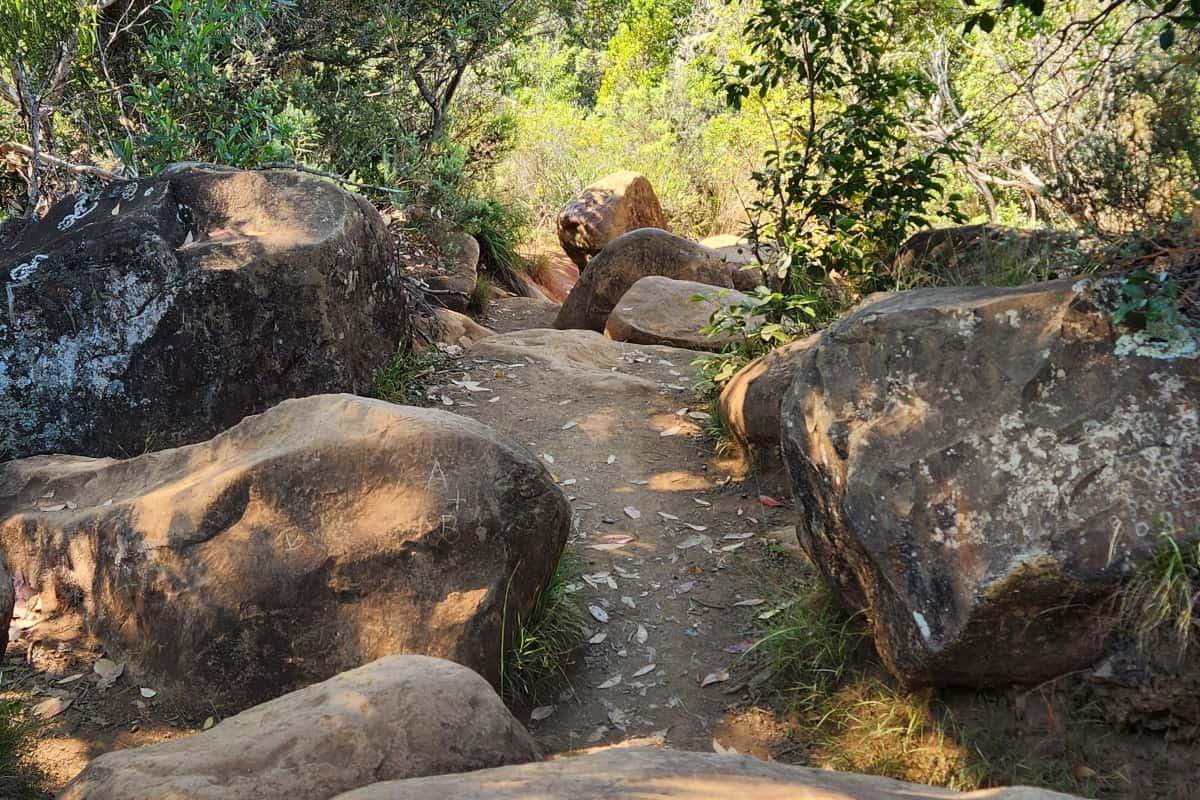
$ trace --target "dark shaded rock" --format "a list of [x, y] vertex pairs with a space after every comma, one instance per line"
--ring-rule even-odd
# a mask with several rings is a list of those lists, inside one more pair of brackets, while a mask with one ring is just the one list
[[555, 321], [555, 327], [561, 329], [588, 329], [603, 333], [609, 315], [620, 298], [641, 278], [655, 276], [684, 280], [725, 288], [732, 288], [730, 272], [714, 252], [694, 242], [654, 228], [644, 228], [627, 234], [614, 241], [592, 260], [564, 302]]
[[452, 659], [497, 682], [503, 635], [527, 615], [565, 545], [571, 515], [565, 498], [541, 463], [525, 449], [469, 418], [346, 395], [324, 395], [286, 401], [201, 444], [120, 460], [43, 455], [0, 465], [0, 544], [15, 571], [21, 569], [60, 629], [72, 624], [164, 688], [179, 688], [178, 703], [216, 701], [236, 710], [389, 654], [414, 653]]
[[56, 204], [42, 222], [28, 226], [0, 256], [0, 273], [7, 277], [7, 298], [0, 325], [0, 458], [55, 451], [100, 455], [128, 455], [205, 438], [285, 398], [327, 391], [362, 390], [406, 335], [408, 308], [390, 257], [390, 243], [380, 216], [367, 201], [319, 178], [288, 171], [247, 172], [184, 165], [153, 178], [111, 185], [100, 195], [76, 195]]
[[932, 289], [873, 298], [827, 330], [802, 356], [781, 407], [783, 445], [800, 513], [798, 531], [802, 546], [851, 608], [867, 610], [880, 654], [891, 671], [908, 684], [988, 685], [1039, 681], [1086, 666], [1105, 654], [1111, 642], [1110, 594], [1156, 551], [1162, 525], [1186, 542], [1200, 538], [1200, 365], [1193, 336], [1160, 344], [1114, 329], [1104, 299], [1114, 278], [1049, 283], [1016, 289]]

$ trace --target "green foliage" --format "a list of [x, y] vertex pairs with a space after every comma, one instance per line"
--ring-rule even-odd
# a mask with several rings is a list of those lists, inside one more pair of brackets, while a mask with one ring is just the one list
[[[820, 315], [821, 303], [818, 297], [772, 291], [767, 287], [759, 287], [748, 293], [746, 302], [722, 304], [713, 312], [707, 324], [700, 332], [706, 336], [730, 338], [735, 342], [718, 355], [701, 357], [694, 362], [704, 378], [704, 392], [714, 395], [748, 362], [811, 330]], [[702, 294], [692, 297], [693, 302], [704, 301]], [[719, 296], [724, 297], [728, 292], [723, 290]]]
[[691, 9], [691, 0], [632, 0], [626, 7], [617, 31], [608, 43], [606, 56], [607, 66], [599, 91], [598, 102], [602, 104], [614, 102], [620, 93], [632, 87], [651, 87], [661, 82], [665, 76], [674, 54], [673, 45], [679, 34], [679, 23]]
[[1182, 322], [1182, 316], [1178, 307], [1181, 289], [1174, 279], [1168, 272], [1152, 273], [1146, 270], [1136, 270], [1125, 277], [1120, 287], [1122, 302], [1112, 314], [1112, 322], [1117, 325], [1123, 324], [1137, 330], [1144, 330], [1164, 338], [1172, 338]]
[[[725, 75], [724, 88], [729, 104], [738, 109], [750, 98], [762, 98], [781, 85], [795, 84], [803, 94], [804, 102], [775, 125], [777, 145], [765, 153], [765, 165], [753, 175], [760, 196], [750, 203], [752, 240], [775, 244], [780, 254], [775, 277], [786, 284], [798, 270], [807, 280], [823, 280], [838, 273], [872, 289], [888, 257], [913, 228], [928, 225], [928, 209], [941, 199], [945, 180], [940, 163], [955, 151], [945, 142], [922, 153], [910, 145], [909, 128], [920, 116], [912, 108], [933, 94], [933, 85], [918, 71], [895, 59], [890, 50], [893, 21], [886, 5], [863, 0], [766, 0], [744, 28], [754, 57], [735, 62]], [[953, 197], [946, 212], [956, 217]]]
[[1166, 633], [1169, 640], [1177, 646], [1181, 658], [1200, 629], [1200, 543], [1182, 544], [1173, 531], [1168, 530], [1161, 533], [1161, 540], [1153, 558], [1145, 564], [1118, 593], [1119, 615], [1123, 629], [1133, 636], [1139, 647], [1147, 648], [1160, 633]]
[[430, 378], [443, 363], [444, 357], [437, 351], [432, 349], [424, 352], [398, 351], [389, 363], [382, 367], [376, 375], [369, 396], [401, 405], [420, 405], [424, 400], [424, 388]]
[[44, 778], [30, 762], [29, 757], [37, 724], [33, 717], [23, 709], [22, 703], [18, 700], [0, 701], [0, 797], [16, 800], [32, 800], [43, 796]]
[[[538, 594], [532, 611], [526, 619], [516, 619], [516, 629], [509, 640], [503, 630], [501, 638], [510, 643], [501, 653], [500, 673], [501, 695], [510, 703], [534, 701], [547, 678], [564, 672], [581, 642], [584, 623], [583, 611], [571, 596], [569, 589], [571, 582], [580, 572], [575, 556], [565, 550], [556, 564], [549, 582]], [[507, 619], [507, 593], [505, 603], [505, 619]]]
[[274, 42], [267, 34], [267, 22], [273, 10], [283, 5], [284, 0], [219, 0], [202, 3], [168, 0], [154, 7], [159, 18], [143, 39], [135, 81], [130, 87], [127, 103], [140, 115], [141, 128], [130, 133], [121, 147], [126, 163], [153, 172], [176, 160], [201, 160], [243, 167], [274, 161], [297, 161], [312, 151], [316, 141], [315, 116], [292, 105], [269, 60]]

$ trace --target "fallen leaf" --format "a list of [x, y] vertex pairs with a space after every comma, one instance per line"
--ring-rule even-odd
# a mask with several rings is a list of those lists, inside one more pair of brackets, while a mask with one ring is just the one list
[[751, 607], [764, 604], [766, 601], [760, 598], [751, 599], [743, 600], [733, 603], [733, 607]]
[[695, 581], [688, 581], [678, 585], [675, 591], [679, 594], [685, 594], [689, 592], [695, 588]]
[[540, 706], [533, 709], [530, 714], [531, 720], [536, 721], [545, 720], [554, 713], [554, 706]]
[[630, 506], [623, 508], [625, 514], [632, 519], [640, 519], [642, 515], [640, 511], [637, 508]]
[[610, 542], [588, 545], [588, 548], [598, 551], [611, 551], [619, 549], [625, 546], [629, 542], [625, 541], [620, 541], [616, 542]]
[[64, 510], [66, 507], [66, 503], [59, 503], [59, 504], [43, 506], [39, 507], [38, 510], [44, 512], [56, 512]]
[[122, 670], [122, 666], [107, 658], [99, 658], [93, 665], [93, 671], [102, 678], [112, 677], [119, 674]]
[[622, 682], [622, 676], [618, 674], [611, 677], [596, 687], [599, 689], [605, 689], [612, 688], [618, 685]]
[[689, 549], [701, 544], [704, 540], [704, 537], [696, 535], [692, 535], [687, 537], [676, 544], [676, 548], [683, 550]]
[[594, 605], [590, 605], [588, 610], [592, 617], [598, 621], [603, 622], [607, 622], [609, 619], [608, 613], [602, 608]]
[[685, 523], [686, 527], [694, 531], [701, 532], [708, 530], [707, 526], [697, 525], [689, 523]]
[[562, 430], [569, 430], [573, 428], [577, 427], [578, 423], [575, 421], [569, 421], [562, 426]]
[[573, 479], [568, 479], [560, 482], [560, 486], [571, 486], [576, 485], [577, 479], [571, 478]]
[[157, 691], [153, 689], [145, 687], [141, 687], [139, 690], [140, 695], [145, 699], [149, 699], [153, 698], [157, 695]]
[[728, 680], [730, 676], [728, 672], [724, 670], [720, 670], [707, 674], [700, 683], [701, 688], [714, 684], [724, 682]]
[[719, 551], [728, 553], [733, 552], [743, 547], [745, 543], [743, 542], [739, 542], [737, 543], [721, 547]]
[[747, 533], [727, 534], [722, 537], [723, 540], [742, 540], [751, 538], [756, 534], [752, 532]]
[[548, 453], [542, 453], [542, 457], [547, 463], [554, 464], [555, 462], [554, 458]]
[[32, 712], [38, 717], [42, 719], [49, 719], [57, 716], [67, 709], [72, 705], [73, 700], [64, 700], [57, 698], [50, 698], [35, 705]]
[[610, 465], [616, 462], [617, 459], [615, 455], [611, 454], [607, 457], [607, 461], [606, 463]]
[[648, 639], [648, 631], [643, 625], [639, 624], [635, 636], [635, 640], [640, 644], [645, 644]]
[[655, 664], [649, 664], [640, 668], [633, 673], [632, 677], [640, 677], [654, 671], [658, 666]]
[[607, 637], [607, 632], [601, 631], [588, 639], [588, 644], [599, 644], [605, 641]]
[[711, 507], [712, 503], [708, 501], [698, 498], [693, 497], [692, 500], [699, 505], [705, 507]]
[[215, 718], [212, 716], [208, 716], [204, 721], [201, 728], [203, 730], [208, 730], [212, 728], [215, 723]]
[[760, 495], [758, 499], [761, 504], [769, 508], [781, 507], [785, 505], [785, 503], [770, 496], [766, 495]]
[[68, 685], [83, 678], [85, 673], [77, 673], [55, 681], [56, 685]]
[[633, 598], [629, 596], [622, 596], [621, 601], [622, 603], [632, 609], [636, 609], [636, 604]]
[[660, 437], [669, 437], [677, 435], [681, 432], [681, 429], [676, 426], [669, 429], [660, 432]]
[[659, 517], [660, 517], [664, 520], [671, 521], [676, 521], [680, 519], [678, 516], [665, 512], [657, 512]]
[[712, 741], [712, 745], [714, 752], [722, 754], [739, 754], [739, 751], [732, 747], [727, 747], [723, 745], [715, 738]]

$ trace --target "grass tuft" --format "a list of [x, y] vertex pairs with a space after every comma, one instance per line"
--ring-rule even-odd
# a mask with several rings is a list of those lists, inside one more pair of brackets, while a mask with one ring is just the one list
[[44, 778], [30, 762], [33, 740], [39, 724], [23, 707], [21, 700], [0, 700], [0, 797], [16, 800], [30, 800], [44, 796], [43, 791]]
[[399, 351], [393, 356], [392, 360], [377, 372], [369, 396], [393, 403], [417, 405], [422, 403], [424, 399], [423, 393], [428, 380], [442, 364], [443, 356], [437, 351], [432, 349], [424, 352], [408, 351]]
[[1182, 658], [1200, 626], [1197, 608], [1200, 603], [1200, 542], [1182, 545], [1170, 531], [1166, 531], [1154, 556], [1123, 586], [1118, 595], [1120, 623], [1123, 629], [1133, 637], [1138, 647], [1144, 650], [1163, 633], [1169, 636], [1177, 647]]
[[568, 587], [581, 570], [571, 551], [564, 551], [556, 565], [549, 581], [539, 594], [532, 610], [525, 620], [517, 619], [517, 629], [501, 656], [500, 673], [501, 695], [510, 704], [536, 701], [540, 690], [551, 676], [564, 674], [581, 642], [585, 620], [581, 609], [568, 591]]

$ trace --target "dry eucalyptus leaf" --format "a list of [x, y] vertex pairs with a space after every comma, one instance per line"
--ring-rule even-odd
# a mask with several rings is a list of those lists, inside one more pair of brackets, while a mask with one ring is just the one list
[[751, 607], [764, 604], [766, 601], [760, 598], [751, 599], [743, 600], [733, 603], [733, 607]]
[[637, 508], [630, 506], [623, 508], [625, 514], [630, 518], [635, 520], [641, 518], [641, 512]]
[[592, 617], [598, 621], [606, 623], [609, 619], [608, 613], [601, 607], [593, 605], [590, 605], [588, 609]]
[[678, 516], [665, 512], [657, 512], [660, 517], [665, 520], [670, 521], [676, 521], [680, 519]]
[[704, 507], [709, 507], [713, 504], [711, 502], [698, 498], [693, 497], [692, 500], [697, 504]]
[[601, 631], [588, 639], [588, 644], [599, 644], [605, 641], [607, 637], [607, 632]]
[[710, 685], [727, 681], [730, 676], [728, 672], [724, 670], [719, 670], [706, 675], [703, 679], [700, 684], [702, 688]]
[[622, 682], [622, 677], [620, 674], [616, 674], [600, 684], [597, 688], [600, 689], [607, 689], [612, 688], [618, 685]]
[[640, 677], [653, 672], [657, 668], [657, 664], [649, 664], [640, 668], [634, 672], [632, 677]]
[[640, 644], [645, 644], [648, 639], [648, 631], [643, 625], [639, 624], [635, 636], [635, 640]]
[[149, 699], [153, 698], [157, 695], [157, 691], [153, 689], [145, 687], [141, 687], [139, 690], [140, 695], [145, 699]]
[[533, 709], [530, 714], [531, 720], [536, 721], [545, 720], [554, 713], [554, 706], [540, 706]]
[[57, 698], [51, 698], [40, 702], [34, 706], [33, 712], [39, 719], [49, 719], [59, 715], [66, 710], [72, 705], [73, 700], [65, 700]]

